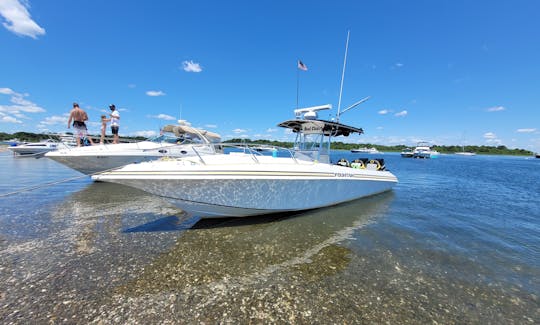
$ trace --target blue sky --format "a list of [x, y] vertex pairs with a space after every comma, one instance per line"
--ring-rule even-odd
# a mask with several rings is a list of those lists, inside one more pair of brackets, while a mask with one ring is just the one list
[[[364, 128], [365, 135], [346, 138], [345, 142], [412, 145], [421, 140], [442, 145], [456, 144], [497, 145], [540, 151], [540, 40], [540, 1], [383, 1], [146, 1], [0, 0], [0, 132], [66, 132], [67, 115], [73, 102], [78, 102], [90, 115], [90, 132], [98, 133], [100, 116], [112, 102], [121, 110], [120, 135], [154, 135], [160, 127], [182, 118], [197, 126], [219, 133], [224, 139], [235, 138], [290, 140], [291, 136], [275, 126], [280, 122], [293, 117], [299, 76], [299, 107], [333, 104], [334, 109], [320, 114], [320, 118], [332, 118], [336, 115], [347, 31], [351, 32], [341, 108], [367, 96], [371, 99], [341, 116], [342, 123]], [[308, 71], [297, 70], [298, 58], [306, 64]]]

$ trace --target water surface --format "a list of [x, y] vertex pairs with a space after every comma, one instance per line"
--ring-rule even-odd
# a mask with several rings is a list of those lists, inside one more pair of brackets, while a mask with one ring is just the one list
[[[16, 159], [5, 153], [0, 155], [0, 194], [53, 182], [33, 190], [0, 197], [0, 320], [4, 323], [137, 323], [198, 322], [359, 323], [461, 323], [532, 324], [540, 321], [540, 159], [485, 156], [463, 157], [446, 155], [430, 160], [404, 159], [395, 154], [378, 154], [400, 181], [392, 192], [333, 207], [292, 215], [198, 222], [162, 199], [128, 187], [105, 183], [97, 183], [48, 159]], [[334, 152], [334, 159], [366, 156], [345, 152]]]

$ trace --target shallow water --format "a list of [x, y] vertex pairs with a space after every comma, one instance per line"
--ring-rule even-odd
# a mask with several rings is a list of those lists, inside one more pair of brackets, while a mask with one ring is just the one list
[[[0, 194], [65, 179], [71, 180], [0, 198], [0, 322], [5, 323], [186, 323], [215, 322], [340, 323], [463, 323], [532, 324], [540, 321], [540, 159], [484, 156], [464, 157], [446, 155], [430, 160], [404, 159], [395, 154], [380, 155], [400, 181], [393, 191], [339, 206], [292, 215], [197, 222], [160, 198], [116, 184], [96, 183], [48, 159], [16, 159], [6, 153], [0, 155]], [[334, 158], [352, 158], [366, 155], [336, 152]]]

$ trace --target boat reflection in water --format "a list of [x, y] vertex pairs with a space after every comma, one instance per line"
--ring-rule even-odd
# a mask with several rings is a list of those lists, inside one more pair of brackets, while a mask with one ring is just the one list
[[[358, 200], [327, 208], [307, 211], [300, 213], [286, 213], [246, 218], [200, 219], [192, 218], [155, 196], [126, 186], [104, 183], [93, 183], [84, 189], [74, 194], [52, 212], [53, 220], [70, 223], [62, 229], [62, 236], [71, 253], [83, 259], [90, 258], [88, 269], [112, 276], [109, 280], [103, 279], [101, 284], [107, 287], [113, 285], [115, 293], [128, 296], [177, 291], [200, 285], [249, 285], [270, 276], [279, 276], [279, 272], [292, 272], [298, 276], [313, 279], [339, 272], [348, 266], [350, 251], [344, 244], [361, 228], [385, 214], [393, 198], [392, 192]], [[120, 271], [128, 273], [129, 282], [117, 281], [112, 274]], [[85, 288], [89, 283], [80, 283]]]
[[[184, 232], [171, 249], [159, 255], [131, 281], [116, 288], [117, 293], [130, 296], [174, 292], [190, 289], [194, 286], [209, 286], [200, 290], [212, 290], [217, 287], [237, 290], [241, 287], [251, 286], [272, 277], [279, 277], [283, 272], [291, 273], [306, 280], [313, 280], [338, 273], [347, 267], [352, 254], [345, 243], [360, 229], [385, 213], [393, 197], [392, 192], [378, 196], [354, 201], [334, 207], [309, 211], [298, 214], [278, 214], [238, 219], [238, 218], [203, 220]], [[229, 294], [220, 290], [220, 296]]]

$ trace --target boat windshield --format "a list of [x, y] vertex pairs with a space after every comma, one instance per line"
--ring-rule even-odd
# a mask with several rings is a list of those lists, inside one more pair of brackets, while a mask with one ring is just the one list
[[148, 138], [147, 141], [149, 141], [158, 143], [162, 143], [181, 144], [183, 143], [187, 140], [183, 137], [178, 137], [172, 134], [164, 134], [157, 136]]

